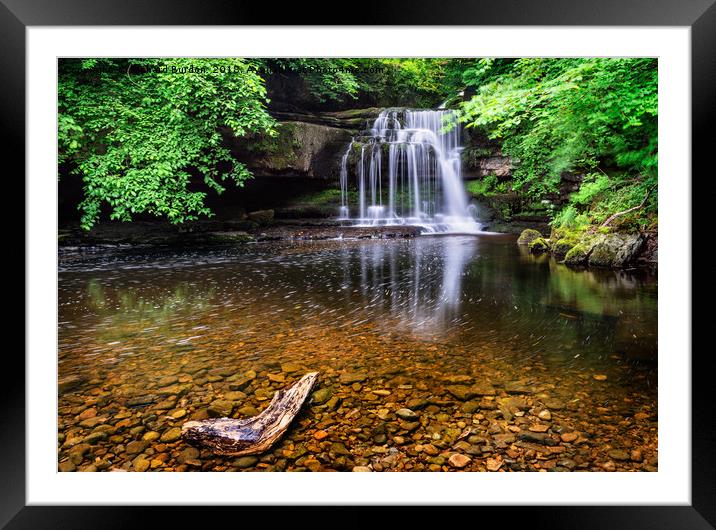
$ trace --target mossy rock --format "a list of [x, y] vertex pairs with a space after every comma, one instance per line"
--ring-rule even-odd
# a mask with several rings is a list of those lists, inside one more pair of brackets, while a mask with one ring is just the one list
[[249, 220], [253, 221], [261, 225], [268, 225], [273, 221], [274, 217], [274, 212], [273, 208], [268, 210], [260, 210], [248, 213]]
[[644, 240], [643, 236], [639, 234], [622, 234], [614, 233], [602, 237], [601, 241], [594, 246], [589, 256], [589, 265], [596, 267], [618, 268], [626, 266], [635, 260], [642, 245]]
[[564, 259], [564, 263], [568, 265], [575, 266], [585, 265], [589, 256], [590, 247], [582, 244], [577, 244], [570, 249], [566, 254]]
[[530, 242], [529, 247], [530, 252], [534, 254], [539, 254], [551, 251], [550, 250], [550, 245], [543, 237], [539, 237]]
[[553, 245], [552, 250], [553, 255], [559, 259], [563, 259], [571, 249], [575, 246], [575, 242], [565, 239], [560, 239]]
[[589, 265], [596, 267], [614, 267], [617, 251], [609, 245], [605, 243], [596, 244], [589, 256]]
[[533, 229], [525, 229], [520, 235], [517, 241], [518, 244], [523, 245], [530, 245], [535, 239], [542, 238], [542, 234], [538, 231]]

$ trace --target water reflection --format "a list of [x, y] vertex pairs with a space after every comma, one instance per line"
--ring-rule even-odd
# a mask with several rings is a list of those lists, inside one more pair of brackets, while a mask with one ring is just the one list
[[[572, 271], [548, 259], [522, 255], [513, 237], [436, 236], [407, 240], [334, 241], [257, 244], [225, 249], [103, 252], [95, 255], [61, 256], [59, 279], [59, 431], [65, 441], [58, 454], [65, 467], [77, 442], [88, 438], [92, 446], [79, 465], [132, 470], [142, 459], [126, 450], [149, 430], [159, 435], [146, 449], [153, 470], [184, 470], [182, 442], [163, 443], [164, 436], [188, 419], [205, 419], [212, 404], [230, 402], [233, 417], [252, 415], [306, 371], [319, 371], [321, 388], [331, 389], [333, 405], [314, 403], [267, 457], [251, 469], [306, 469], [305, 447], [326, 467], [343, 470], [370, 462], [394, 470], [450, 469], [432, 462], [433, 455], [414, 449], [427, 440], [450, 452], [467, 426], [477, 430], [471, 470], [484, 470], [485, 459], [499, 457], [512, 470], [601, 469], [614, 448], [643, 450], [643, 458], [610, 464], [617, 470], [657, 469], [656, 278], [616, 271]], [[558, 445], [544, 457], [529, 444], [517, 449], [504, 439], [531, 432], [538, 423]], [[226, 471], [236, 459], [203, 456], [200, 461], [203, 470]], [[413, 403], [420, 407], [420, 422], [407, 424], [392, 412]], [[456, 381], [488, 387], [485, 397], [462, 397]], [[558, 442], [558, 433], [583, 433], [582, 443]], [[339, 440], [351, 455], [334, 458], [329, 451]], [[322, 442], [314, 435], [319, 430], [331, 433]], [[117, 429], [109, 438], [100, 423]], [[537, 411], [551, 409], [549, 420]]]
[[[403, 329], [410, 329], [416, 333], [425, 332], [432, 333], [446, 330], [459, 315], [463, 296], [462, 283], [468, 262], [476, 257], [477, 242], [476, 238], [424, 238], [418, 239], [405, 246], [397, 245], [367, 245], [360, 251], [360, 285], [363, 308], [374, 314], [388, 311], [391, 317], [391, 323], [397, 323]], [[349, 280], [350, 249], [342, 249], [344, 269]]]
[[200, 252], [135, 253], [68, 261], [60, 266], [60, 345], [79, 340], [124, 341], [149, 330], [170, 345], [193, 339], [195, 325], [223, 333], [215, 341], [235, 341], [249, 333], [262, 337], [279, 318], [296, 329], [347, 329], [369, 323], [386, 333], [395, 331], [428, 340], [438, 340], [463, 348], [497, 347], [531, 356], [541, 352], [568, 360], [575, 355], [602, 357], [617, 354], [656, 359], [656, 280], [643, 274], [635, 275], [619, 271], [573, 271], [548, 259], [522, 255], [511, 237], [438, 236], [396, 241], [362, 241], [258, 245]]

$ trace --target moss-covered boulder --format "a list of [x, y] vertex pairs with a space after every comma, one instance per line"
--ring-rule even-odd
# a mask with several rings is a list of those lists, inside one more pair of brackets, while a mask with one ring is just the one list
[[548, 242], [542, 237], [538, 237], [529, 243], [529, 248], [530, 252], [534, 254], [538, 254], [545, 253], [550, 251], [550, 246]]
[[595, 244], [589, 256], [588, 262], [589, 266], [609, 268], [620, 268], [628, 265], [634, 261], [643, 243], [644, 239], [640, 234], [631, 234], [614, 233], [604, 235], [599, 243]]
[[561, 239], [556, 241], [552, 247], [552, 252], [554, 256], [560, 260], [564, 258], [571, 249], [575, 246], [575, 242], [567, 239]]
[[603, 267], [608, 268], [613, 266], [616, 258], [616, 250], [610, 245], [604, 242], [595, 245], [590, 254], [588, 262], [591, 267]]
[[577, 266], [586, 265], [589, 257], [590, 250], [591, 250], [589, 246], [584, 244], [579, 243], [572, 247], [566, 254], [564, 260], [564, 264], [571, 266]]
[[542, 238], [542, 234], [538, 231], [533, 229], [524, 229], [520, 235], [517, 241], [518, 244], [523, 245], [530, 245], [534, 240], [538, 238]]

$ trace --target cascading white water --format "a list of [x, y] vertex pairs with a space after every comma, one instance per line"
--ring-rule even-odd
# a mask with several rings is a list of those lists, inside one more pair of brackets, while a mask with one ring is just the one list
[[[340, 173], [341, 195], [340, 219], [353, 219], [359, 226], [372, 225], [419, 225], [427, 232], [451, 232], [472, 233], [480, 231], [480, 227], [473, 217], [461, 177], [460, 150], [460, 129], [455, 122], [455, 112], [448, 110], [389, 110], [383, 110], [364, 136], [353, 139], [342, 157]], [[357, 193], [357, 204], [350, 204], [348, 163], [352, 150], [356, 151], [355, 173]], [[452, 119], [454, 127], [444, 130]], [[387, 176], [384, 169], [384, 159], [387, 159]], [[351, 218], [351, 212], [358, 215]]]

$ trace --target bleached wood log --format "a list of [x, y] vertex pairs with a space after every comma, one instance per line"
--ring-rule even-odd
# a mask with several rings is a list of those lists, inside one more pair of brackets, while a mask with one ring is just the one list
[[318, 377], [318, 372], [312, 372], [305, 375], [289, 389], [277, 391], [269, 405], [264, 411], [254, 417], [243, 419], [221, 418], [197, 421], [188, 421], [182, 427], [182, 438], [190, 444], [208, 447], [217, 454], [237, 456], [262, 453], [269, 449], [286, 431], [312, 389]]

